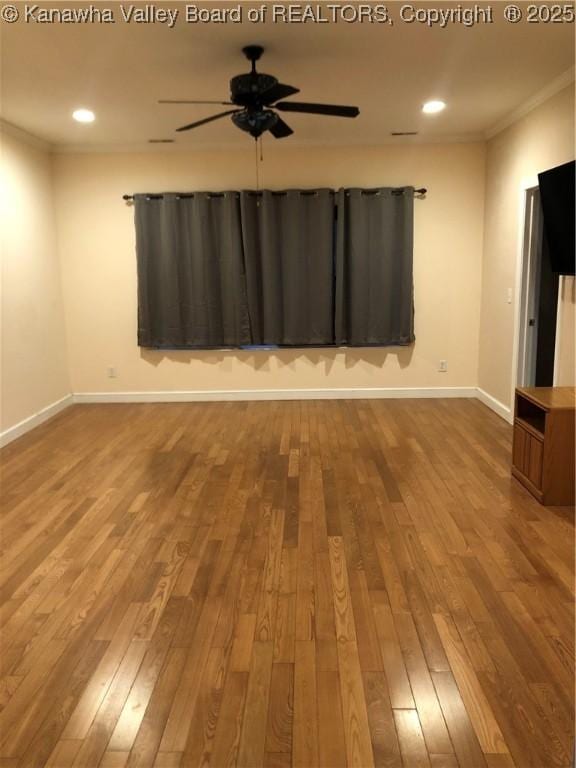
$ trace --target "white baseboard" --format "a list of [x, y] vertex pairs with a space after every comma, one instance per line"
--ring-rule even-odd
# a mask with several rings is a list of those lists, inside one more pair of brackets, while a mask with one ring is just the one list
[[498, 415], [509, 423], [513, 423], [513, 415], [511, 407], [506, 406], [489, 394], [480, 388], [477, 388], [477, 398], [484, 404]]
[[4, 446], [38, 426], [49, 419], [53, 417], [66, 408], [73, 404], [73, 395], [69, 394], [57, 401], [49, 405], [13, 426], [0, 433], [0, 447]]
[[308, 400], [410, 398], [476, 398], [476, 387], [447, 387], [445, 388], [386, 388], [282, 389], [258, 390], [207, 390], [185, 391], [108, 392], [74, 393], [74, 403], [147, 403], [172, 402], [241, 401]]

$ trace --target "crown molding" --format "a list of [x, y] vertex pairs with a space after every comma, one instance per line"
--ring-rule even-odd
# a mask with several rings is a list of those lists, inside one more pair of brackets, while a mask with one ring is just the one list
[[48, 142], [1, 118], [0, 119], [0, 134], [5, 134], [12, 137], [37, 149], [50, 153], [54, 151], [54, 145], [52, 145]]
[[573, 66], [560, 75], [493, 126], [485, 132], [484, 136], [487, 140], [491, 139], [504, 130], [509, 127], [575, 81], [575, 67]]
[[[233, 151], [242, 152], [246, 151], [246, 145], [241, 143], [200, 144], [192, 144], [153, 145], [141, 143], [133, 144], [110, 144], [74, 145], [66, 144], [52, 145], [51, 150], [55, 155], [118, 154], [171, 154], [178, 153], [199, 154], [213, 152]], [[406, 137], [389, 137], [376, 144], [372, 143], [355, 142], [347, 143], [315, 140], [294, 142], [282, 146], [274, 145], [274, 152], [284, 152], [293, 149], [322, 148], [339, 149], [372, 149], [385, 146], [444, 145], [479, 143], [485, 143], [485, 135], [478, 133], [457, 135]]]

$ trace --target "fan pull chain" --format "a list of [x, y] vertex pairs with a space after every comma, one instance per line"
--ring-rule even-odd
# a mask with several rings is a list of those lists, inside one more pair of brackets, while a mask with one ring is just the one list
[[[255, 164], [256, 186], [256, 191], [259, 192], [260, 190], [260, 167], [259, 163], [264, 161], [263, 152], [263, 148], [262, 139], [263, 138], [259, 137], [255, 139]], [[258, 198], [257, 207], [260, 203]], [[259, 151], [258, 151], [258, 143], [259, 145]]]
[[259, 139], [255, 138], [255, 165], [256, 187], [256, 191], [259, 192], [260, 188], [259, 174], [259, 170], [258, 147], [258, 140]]

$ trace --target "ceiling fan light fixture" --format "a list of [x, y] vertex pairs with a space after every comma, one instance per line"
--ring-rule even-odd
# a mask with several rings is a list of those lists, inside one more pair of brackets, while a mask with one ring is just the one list
[[95, 116], [94, 112], [88, 109], [83, 108], [79, 108], [74, 110], [72, 114], [73, 119], [77, 122], [83, 123], [87, 124], [95, 121]]
[[239, 111], [232, 115], [232, 120], [235, 125], [242, 130], [251, 134], [254, 138], [258, 138], [263, 133], [273, 127], [278, 120], [278, 116], [271, 110], [263, 110], [259, 112]]
[[422, 112], [426, 114], [436, 114], [443, 111], [446, 107], [446, 103], [441, 100], [431, 100], [423, 104]]

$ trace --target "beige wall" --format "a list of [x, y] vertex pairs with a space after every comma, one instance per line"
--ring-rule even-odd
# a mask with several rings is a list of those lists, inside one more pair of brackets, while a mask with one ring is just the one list
[[[411, 348], [261, 352], [143, 352], [136, 346], [136, 280], [133, 209], [120, 199], [125, 192], [239, 188], [255, 185], [252, 151], [182, 153], [50, 155], [10, 134], [3, 137], [2, 310], [2, 430], [12, 426], [68, 393], [67, 354], [73, 392], [143, 392], [150, 391], [397, 387], [480, 387], [505, 405], [510, 402], [515, 297], [507, 304], [507, 289], [515, 287], [521, 187], [525, 179], [574, 157], [573, 93], [568, 88], [489, 141], [487, 147], [481, 144], [383, 146], [379, 148], [296, 148], [267, 146], [261, 180], [267, 187], [426, 185], [429, 198], [415, 201], [415, 264], [416, 344]], [[574, 280], [566, 279], [562, 290], [559, 383], [574, 383]], [[64, 301], [63, 313], [54, 230], [54, 204]], [[448, 373], [437, 372], [440, 359], [448, 360]], [[118, 378], [107, 377], [109, 366], [117, 368]]]
[[[476, 386], [477, 373], [484, 188], [484, 145], [469, 144], [363, 148], [289, 148], [270, 145], [264, 150], [263, 184], [270, 187], [424, 185], [430, 190], [426, 200], [415, 200], [415, 329], [417, 340], [413, 349], [301, 350], [277, 352], [143, 352], [136, 345], [136, 268], [134, 246], [133, 208], [122, 201], [122, 194], [147, 191], [215, 190], [254, 187], [254, 152], [248, 140], [245, 150], [213, 153], [109, 154], [62, 155], [55, 158], [58, 228], [63, 271], [72, 386], [74, 392], [320, 388]], [[440, 359], [448, 360], [448, 373], [437, 372]], [[118, 379], [107, 378], [107, 367], [118, 368]]]
[[563, 276], [560, 284], [559, 325], [557, 343], [556, 377], [558, 386], [572, 386], [576, 384], [575, 378], [576, 366], [576, 332], [575, 328], [576, 322], [576, 282], [574, 276]]
[[[512, 389], [512, 361], [514, 341], [514, 321], [516, 305], [519, 297], [514, 294], [512, 304], [507, 304], [507, 290], [515, 288], [519, 241], [522, 187], [540, 172], [574, 159], [574, 87], [570, 86], [491, 139], [487, 146], [484, 248], [482, 278], [482, 302], [480, 332], [479, 387], [506, 406], [510, 406]], [[574, 334], [573, 305], [562, 306], [560, 313], [564, 320], [559, 368], [563, 383], [574, 384], [573, 356]], [[564, 302], [568, 293], [563, 293]]]
[[17, 138], [18, 134], [7, 127], [2, 127], [0, 150], [0, 242], [2, 261], [1, 300], [1, 412], [0, 431], [4, 431], [69, 394], [69, 385], [60, 272], [56, 252], [51, 156], [31, 139]]

